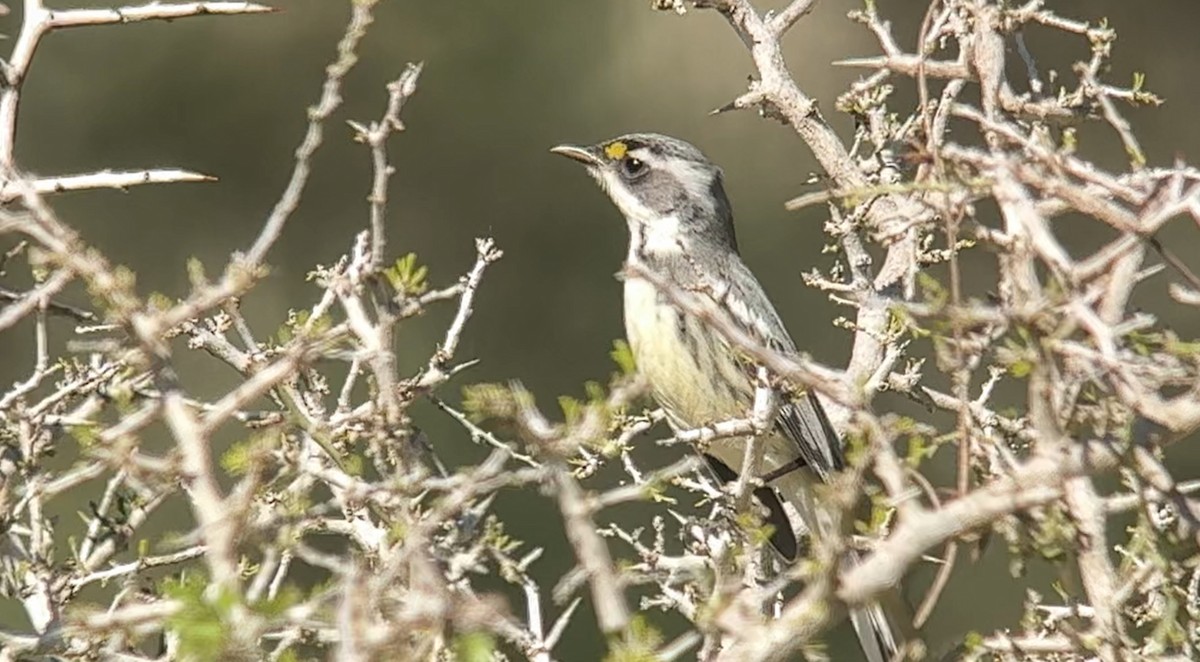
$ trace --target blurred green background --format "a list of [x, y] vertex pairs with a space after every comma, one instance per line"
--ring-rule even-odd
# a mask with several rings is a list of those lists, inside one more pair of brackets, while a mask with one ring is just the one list
[[[343, 93], [347, 101], [330, 125], [302, 206], [270, 255], [272, 273], [244, 303], [251, 323], [263, 337], [275, 330], [291, 307], [308, 306], [318, 293], [303, 277], [314, 264], [335, 261], [367, 223], [368, 156], [343, 121], [377, 119], [385, 101], [384, 85], [410, 61], [426, 61], [418, 92], [403, 113], [408, 129], [390, 145], [395, 167], [388, 224], [391, 253], [417, 252], [435, 285], [452, 283], [474, 261], [473, 237], [493, 236], [506, 255], [486, 276], [459, 355], [483, 360], [458, 383], [520, 379], [549, 407], [560, 393], [580, 394], [584, 381], [608, 377], [610, 341], [621, 336], [619, 269], [626, 239], [622, 219], [578, 167], [546, 152], [560, 142], [592, 142], [629, 131], [657, 130], [693, 141], [725, 169], [744, 255], [771, 294], [799, 344], [827, 363], [844, 365], [850, 338], [829, 323], [846, 312], [802, 285], [800, 272], [831, 263], [822, 253], [821, 209], [794, 215], [782, 209], [814, 167], [809, 151], [787, 128], [748, 113], [707, 114], [742, 92], [752, 68], [740, 42], [717, 13], [694, 11], [684, 16], [651, 11], [646, 0], [479, 2], [384, 0]], [[253, 17], [217, 17], [57, 32], [43, 42], [25, 90], [16, 154], [23, 169], [45, 175], [109, 168], [184, 167], [218, 176], [219, 183], [72, 194], [55, 198], [57, 212], [111, 258], [137, 271], [140, 289], [182, 296], [187, 292], [186, 259], [196, 255], [213, 271], [252, 240], [290, 173], [292, 155], [349, 11], [349, 0], [279, 0], [280, 13]], [[1111, 81], [1127, 85], [1136, 70], [1148, 74], [1147, 87], [1168, 99], [1164, 108], [1129, 111], [1153, 165], [1200, 153], [1196, 82], [1200, 4], [1192, 0], [1073, 0], [1047, 3], [1067, 15], [1094, 21], [1106, 16], [1119, 33]], [[844, 17], [859, 1], [824, 0], [788, 36], [787, 51], [794, 75], [844, 137], [852, 126], [832, 109], [832, 101], [860, 72], [831, 66], [832, 60], [878, 53], [869, 32]], [[1007, 577], [1004, 553], [992, 551], [980, 565], [962, 564], [929, 629], [934, 644], [968, 628], [985, 629], [1016, 619], [1025, 588]], [[551, 549], [537, 569], [547, 586], [571, 563], [544, 498], [510, 494], [496, 506], [516, 536]], [[405, 367], [424, 363], [453, 311], [447, 307], [403, 327], [397, 349]], [[413, 414], [449, 462], [478, 458], [458, 428], [428, 406]], [[235, 381], [227, 368], [206, 357], [179, 351], [187, 386], [200, 395], [220, 393]], [[0, 377], [6, 384], [26, 374], [32, 363], [32, 326], [24, 324], [0, 337]], [[1190, 339], [1200, 328], [1192, 311], [1169, 305], [1164, 295], [1167, 276], [1160, 276], [1137, 301]], [[1088, 55], [1084, 41], [1028, 35], [1041, 64], [1064, 71]], [[926, 3], [879, 1], [880, 12], [894, 21], [901, 44], [913, 43]], [[602, 644], [583, 614], [558, 654], [565, 660], [598, 659]], [[1063, 222], [1063, 237], [1075, 251], [1096, 246], [1105, 235], [1094, 222]], [[1184, 220], [1164, 233], [1165, 243], [1189, 257], [1196, 229]], [[1123, 158], [1114, 137], [1101, 131], [1085, 133], [1112, 166]], [[1177, 478], [1196, 477], [1200, 454], [1183, 448], [1172, 456]], [[853, 659], [844, 627], [830, 649], [836, 659]], [[983, 254], [967, 257], [968, 268], [985, 277], [994, 260]], [[12, 39], [21, 13], [16, 6], [0, 27]], [[10, 605], [0, 605], [0, 623], [24, 620]], [[644, 465], [667, 461], [670, 454], [649, 450]], [[52, 339], [64, 341], [70, 327], [57, 321]], [[657, 614], [652, 619], [670, 631], [678, 622]], [[923, 568], [914, 583], [919, 587], [930, 574]], [[87, 302], [78, 288], [66, 298]], [[454, 385], [443, 394], [457, 401]]]

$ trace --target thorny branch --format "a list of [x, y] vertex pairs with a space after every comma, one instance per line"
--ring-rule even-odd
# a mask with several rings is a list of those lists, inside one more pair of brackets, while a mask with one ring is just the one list
[[[1032, 621], [1046, 628], [1017, 640], [1002, 634], [987, 640], [984, 648], [1009, 659], [1068, 654], [1112, 660], [1156, 654], [1194, 657], [1196, 643], [1189, 617], [1169, 624], [1176, 637], [1139, 630], [1134, 606], [1158, 599], [1188, 566], [1157, 562], [1165, 541], [1114, 548], [1106, 499], [1144, 504], [1150, 514], [1167, 507], [1194, 546], [1193, 501], [1180, 493], [1157, 457], [1162, 446], [1184, 440], [1199, 426], [1194, 355], [1148, 314], [1129, 310], [1130, 295], [1162, 268], [1147, 264], [1147, 244], [1163, 257], [1168, 273], [1183, 281], [1164, 287], [1179, 302], [1194, 305], [1195, 275], [1152, 237], [1163, 225], [1183, 215], [1199, 220], [1197, 170], [1183, 163], [1152, 169], [1121, 106], [1158, 104], [1152, 93], [1101, 82], [1116, 34], [1110, 27], [1062, 17], [1035, 1], [1016, 7], [995, 2], [930, 2], [915, 52], [906, 52], [874, 4], [850, 15], [875, 35], [883, 55], [843, 61], [871, 71], [838, 101], [838, 110], [854, 115], [858, 129], [853, 146], [845, 148], [788, 72], [780, 37], [813, 3], [797, 0], [775, 13], [762, 11], [747, 0], [706, 0], [693, 6], [719, 11], [748, 48], [756, 71], [747, 92], [719, 110], [753, 109], [792, 128], [816, 156], [825, 190], [802, 195], [789, 208], [830, 204], [829, 234], [840, 244], [843, 260], [828, 276], [814, 272], [805, 281], [856, 310], [854, 347], [845, 372], [758, 346], [703, 298], [675, 288], [644, 269], [624, 274], [649, 281], [679, 308], [708, 322], [732, 345], [796, 386], [822, 394], [847, 437], [881, 453], [858, 489], [869, 488], [872, 472], [898, 513], [860, 564], [843, 569], [837, 582], [792, 598], [775, 619], [730, 627], [729, 659], [782, 659], [828, 625], [812, 621], [811, 610], [823, 602], [860, 603], [899, 583], [929, 550], [944, 544], [951, 555], [981, 529], [995, 529], [1020, 550], [1059, 544], [1073, 551], [1081, 592], [1071, 598], [1090, 606], [1079, 631], [1040, 617], [1050, 605], [1031, 603]], [[1085, 38], [1092, 55], [1059, 90], [1048, 90], [1020, 30], [1035, 24]], [[938, 496], [926, 479], [883, 458], [907, 435], [911, 465], [943, 445], [958, 445], [961, 462], [953, 500]], [[1067, 212], [1085, 215], [1119, 233], [1117, 238], [1091, 255], [1073, 258], [1052, 221]], [[1130, 157], [1127, 171], [1100, 167], [1075, 142], [1075, 125], [1103, 122]], [[902, 392], [924, 407], [955, 413], [955, 427], [950, 432], [875, 410], [874, 397], [881, 389]], [[981, 244], [996, 253], [994, 299], [962, 290], [958, 256]], [[693, 443], [750, 433], [744, 420], [722, 421], [678, 435]], [[1026, 383], [1027, 406], [1018, 415], [1000, 415], [987, 403], [998, 386], [1009, 391]], [[1117, 469], [1134, 488], [1130, 495], [1104, 497], [1090, 477]], [[901, 110], [890, 103], [892, 90], [906, 81], [919, 90], [920, 106]], [[1172, 528], [1155, 515], [1136, 527], [1133, 538], [1158, 540]], [[955, 386], [949, 395], [928, 386], [930, 357]], [[1007, 78], [1009, 56], [1022, 57], [1030, 92]], [[950, 282], [937, 282], [925, 267], [948, 262]], [[993, 199], [1000, 210], [999, 228], [976, 202]], [[974, 124], [981, 142], [946, 122], [951, 117]], [[885, 249], [883, 262], [876, 268], [863, 247], [874, 243]], [[939, 593], [955, 567], [949, 557], [935, 589]], [[979, 88], [979, 106], [962, 100], [969, 85]], [[1042, 531], [1025, 532], [1014, 526], [1016, 516]], [[694, 3], [659, 3], [682, 14]], [[928, 506], [912, 502], [912, 494], [928, 494]], [[1149, 567], [1158, 567], [1159, 580], [1146, 583]], [[972, 384], [984, 384], [977, 399], [970, 394]], [[921, 338], [936, 340], [924, 353]], [[1141, 460], [1130, 464], [1129, 447]]]
[[[340, 263], [317, 269], [320, 300], [288, 319], [277, 341], [259, 338], [240, 313], [238, 300], [254, 286], [264, 259], [299, 203], [325, 123], [340, 105], [340, 84], [356, 59], [375, 3], [357, 1], [296, 158], [293, 176], [249, 253], [235, 257], [218, 283], [195, 282], [192, 294], [172, 306], [140, 299], [114, 267], [51, 209], [47, 197], [65, 191], [213, 179], [184, 170], [108, 171], [32, 179], [21, 172], [12, 150], [22, 85], [40, 38], [59, 28], [216, 14], [251, 14], [272, 11], [264, 5], [242, 2], [155, 4], [109, 10], [48, 10], [37, 0], [28, 0], [0, 94], [1, 197], [12, 206], [0, 213], [0, 231], [24, 235], [28, 241], [6, 255], [0, 272], [35, 245], [50, 272], [29, 292], [4, 291], [0, 330], [36, 315], [37, 355], [32, 374], [0, 397], [1, 522], [7, 544], [0, 558], [0, 592], [19, 598], [34, 631], [0, 631], [0, 657], [68, 654], [72, 651], [135, 659], [145, 636], [167, 632], [167, 655], [185, 658], [214, 643], [228, 651], [272, 643], [272, 659], [312, 640], [336, 646], [342, 657], [376, 658], [383, 649], [407, 659], [455, 646], [455, 640], [409, 636], [435, 612], [465, 634], [487, 632], [542, 660], [561, 637], [567, 615], [548, 633], [508, 617], [499, 601], [475, 595], [464, 571], [513, 564], [513, 548], [480, 542], [503, 537], [487, 507], [497, 491], [541, 480], [542, 470], [510, 471], [513, 453], [502, 447], [474, 471], [448, 476], [429, 445], [402, 415], [416, 392], [430, 394], [471, 364], [452, 365], [486, 267], [502, 256], [490, 239], [477, 240], [478, 262], [458, 283], [432, 291], [414, 266], [384, 268], [388, 136], [401, 126], [402, 105], [416, 91], [417, 65], [389, 87], [388, 107], [381, 124], [365, 130], [376, 167], [369, 223], [372, 233], [363, 233]], [[391, 360], [393, 326], [445, 300], [458, 302], [458, 312], [423, 374], [401, 376]], [[205, 401], [189, 395], [190, 384], [173, 369], [176, 337], [234, 368], [244, 380], [222, 396]], [[130, 541], [164, 503], [181, 500], [190, 505], [195, 527], [178, 545], [130, 550]], [[46, 506], [97, 479], [107, 480], [103, 498], [84, 517], [83, 543], [68, 547]], [[56, 359], [45, 337], [49, 313], [107, 323], [76, 327], [84, 354]], [[328, 572], [329, 585], [300, 600], [289, 592], [297, 559]], [[103, 618], [71, 607], [84, 587], [116, 582]], [[95, 296], [100, 314], [52, 301], [74, 279], [83, 279]], [[199, 609], [224, 637], [200, 645], [200, 633], [171, 619]], [[335, 410], [323, 403], [330, 375], [318, 364], [338, 365], [352, 355]], [[51, 452], [74, 437], [78, 456], [64, 470], [46, 467]], [[343, 536], [346, 555], [318, 553], [308, 542], [311, 535]], [[217, 460], [213, 436], [232, 427], [246, 437]], [[151, 568], [176, 568], [172, 578], [131, 590]], [[362, 559], [398, 559], [381, 575], [364, 576]], [[175, 443], [166, 450], [152, 450], [155, 423], [163, 423]], [[320, 605], [340, 601], [339, 621], [322, 622]], [[399, 527], [412, 532], [402, 541], [389, 534]]]
[[[886, 428], [888, 418], [872, 413], [868, 375], [888, 374], [906, 356], [919, 361], [902, 327], [924, 332], [932, 322], [956, 330], [951, 337], [936, 335], [938, 368], [965, 386], [982, 367], [990, 370], [986, 394], [997, 384], [996, 367], [1018, 377], [1028, 373], [1028, 421], [1014, 425], [986, 409], [987, 396], [968, 404], [965, 391], [946, 397], [922, 385], [919, 366], [882, 382], [959, 413], [955, 431], [945, 437], [965, 450], [958, 498], [930, 508], [908, 505], [862, 563], [846, 570], [825, 597], [856, 604], [898, 582], [927, 549], [983, 527], [1004, 528], [1010, 515], [1063, 509], [1073, 523], [1083, 601], [1092, 603], [1088, 636], [1055, 653], [1096, 651], [1104, 659], [1121, 659], [1160, 643], [1134, 640], [1124, 601], [1112, 604], [1123, 570], [1114, 561], [1103, 500], [1088, 476], [1123, 466], [1126, 445], [1152, 449], [1184, 438], [1200, 424], [1194, 414], [1195, 388], [1168, 398], [1169, 384], [1194, 385], [1196, 364], [1187, 356], [1138, 357], [1138, 333], [1159, 332], [1145, 317], [1127, 312], [1129, 293], [1143, 281], [1141, 242], [1181, 212], [1196, 217], [1196, 170], [1181, 163], [1167, 169], [1150, 169], [1119, 103], [1157, 104], [1154, 95], [1098, 82], [1115, 32], [1058, 16], [1035, 1], [1016, 8], [985, 2], [931, 2], [917, 52], [906, 54], [873, 4], [851, 15], [876, 35], [884, 56], [847, 61], [874, 71], [839, 101], [839, 109], [855, 115], [859, 129], [853, 150], [844, 149], [788, 71], [778, 42], [809, 2], [794, 2], [777, 15], [760, 13], [748, 0], [714, 0], [695, 4], [720, 11], [750, 50], [757, 74], [748, 91], [722, 110], [753, 108], [790, 126], [813, 151], [833, 191], [833, 236], [841, 239], [849, 278], [809, 278], [857, 311], [854, 349], [845, 375], [824, 368], [820, 381], [807, 364], [754, 346], [711, 311], [698, 309], [694, 298], [642, 273], [682, 308], [711, 321], [729, 341], [784, 377], [855, 411], [834, 416], [851, 436]], [[1005, 39], [1019, 38], [1021, 25], [1036, 23], [1087, 37], [1094, 57], [1079, 66], [1076, 87], [1045, 97], [1026, 43], [1017, 44], [1031, 77], [1030, 93], [1018, 94], [1005, 76]], [[975, 239], [996, 249], [1000, 301], [964, 301], [957, 280], [932, 291], [916, 292], [912, 278], [926, 265], [949, 260], [953, 279], [961, 245], [954, 230], [964, 219], [977, 226]], [[1130, 156], [1128, 173], [1106, 171], [1054, 139], [1061, 126], [1044, 123], [1050, 118], [1086, 121], [1094, 117], [1107, 124]], [[811, 595], [797, 597], [778, 620], [746, 631], [735, 659], [777, 659], [807, 640], [788, 614], [810, 608]], [[1072, 260], [1050, 222], [1065, 211], [1081, 212], [1121, 232], [1121, 237], [1092, 256]], [[893, 118], [887, 82], [909, 76], [921, 89], [922, 106]], [[988, 147], [965, 146], [943, 120], [951, 115], [975, 122]], [[887, 247], [884, 263], [872, 274], [858, 257], [866, 240]], [[1004, 226], [996, 232], [972, 203], [987, 196], [998, 202]], [[892, 154], [924, 139], [914, 171], [898, 172]], [[909, 480], [876, 470], [894, 504], [910, 489]], [[958, 99], [965, 82], [981, 87], [981, 109]], [[947, 79], [939, 102], [930, 102], [932, 78]], [[940, 224], [948, 249], [931, 248]], [[1193, 277], [1167, 255], [1167, 261], [1186, 282]], [[1137, 423], [1138, 418], [1160, 425], [1166, 434]], [[957, 53], [956, 62], [937, 60], [941, 52]], [[1033, 267], [1039, 263], [1048, 269], [1049, 283]], [[1193, 655], [1191, 638], [1177, 653]], [[995, 341], [1006, 341], [1006, 351], [994, 351]], [[974, 486], [971, 475], [990, 478]]]
[[[618, 347], [619, 375], [581, 400], [563, 399], [563, 421], [552, 420], [518, 383], [471, 386], [458, 406], [442, 391], [475, 363], [457, 357], [488, 267], [503, 256], [491, 239], [478, 239], [468, 273], [440, 288], [414, 258], [389, 259], [389, 149], [421, 70], [412, 64], [390, 85], [378, 120], [350, 124], [371, 153], [372, 175], [363, 227], [340, 260], [312, 271], [317, 291], [271, 334], [254, 329], [240, 311], [303, 196], [314, 158], [370, 24], [375, 1], [357, 1], [308, 121], [288, 183], [251, 246], [177, 302], [150, 302], [50, 204], [59, 192], [212, 179], [181, 168], [32, 177], [22, 171], [14, 144], [22, 87], [41, 38], [60, 28], [272, 11], [247, 2], [203, 2], [51, 11], [39, 0], [25, 0], [20, 30], [0, 71], [0, 232], [23, 242], [0, 258], [0, 277], [26, 263], [40, 275], [27, 291], [0, 287], [0, 332], [33, 328], [31, 371], [0, 396], [0, 593], [20, 604], [31, 627], [0, 631], [0, 659], [82, 654], [146, 660], [146, 638], [163, 635], [165, 659], [187, 658], [200, 645], [280, 659], [312, 645], [343, 659], [439, 659], [472, 648], [510, 657], [550, 661], [587, 600], [615, 659], [778, 660], [818, 648], [844, 608], [880, 599], [940, 549], [946, 553], [918, 620], [937, 612], [942, 589], [973, 571], [967, 548], [1003, 540], [1016, 570], [1032, 558], [1053, 558], [1064, 573], [1055, 602], [1031, 590], [1023, 619], [965, 641], [907, 641], [902, 656], [958, 654], [1007, 660], [1192, 659], [1200, 648], [1200, 510], [1195, 482], [1174, 477], [1162, 450], [1189, 442], [1200, 422], [1200, 362], [1195, 345], [1129, 302], [1136, 293], [1160, 287], [1179, 307], [1200, 305], [1200, 280], [1155, 235], [1182, 217], [1200, 221], [1200, 172], [1183, 161], [1152, 166], [1123, 108], [1159, 103], [1150, 92], [1105, 81], [1116, 31], [1100, 21], [1061, 16], [1039, 1], [933, 0], [913, 48], [902, 44], [874, 2], [850, 15], [878, 41], [879, 54], [841, 61], [865, 73], [835, 104], [856, 121], [853, 142], [846, 146], [791, 75], [780, 41], [817, 3], [793, 0], [772, 13], [746, 0], [662, 0], [656, 7], [717, 11], [747, 47], [755, 74], [749, 88], [721, 111], [752, 110], [787, 125], [812, 151], [821, 170], [788, 208], [826, 211], [835, 264], [806, 273], [804, 281], [855, 312], [838, 324], [855, 336], [843, 368], [760, 346], [706, 299], [635, 266], [621, 277], [645, 279], [760, 367], [755, 405], [742, 417], [675, 432], [659, 443], [694, 448], [769, 431], [781, 398], [807, 389], [824, 398], [852, 463], [823, 493], [851, 523], [868, 504], [868, 520], [806, 548], [809, 561], [786, 566], [769, 551], [757, 501], [759, 444], [747, 443], [739, 477], [724, 484], [690, 453], [664, 467], [649, 466], [638, 446], [664, 415], [639, 409], [643, 387]], [[571, 545], [574, 568], [557, 579], [541, 571], [542, 549], [515, 540], [491, 507], [509, 489], [541, 494], [562, 517], [554, 526]], [[404, 374], [395, 361], [396, 330], [426, 309], [450, 303], [455, 314], [416, 374]], [[481, 461], [449, 468], [439, 455], [443, 445], [413, 425], [408, 408], [429, 399], [479, 447]], [[1069, 73], [1043, 71], [1022, 30], [1033, 26], [1085, 44], [1089, 56]], [[181, 353], [198, 351], [232, 368], [239, 383], [210, 399], [175, 368]], [[135, 544], [147, 520], [180, 501], [192, 515], [178, 539]], [[1055, 220], [1082, 215], [1115, 237], [1088, 255], [1075, 251]], [[1086, 122], [1105, 127], [1129, 162], [1101, 164], [1074, 130]], [[91, 486], [99, 493], [75, 528], [48, 515], [63, 499]], [[677, 611], [694, 627], [665, 642], [652, 623], [657, 610]], [[96, 312], [55, 300], [78, 280], [94, 294]], [[966, 286], [966, 257], [989, 270], [987, 291]], [[929, 459], [955, 453], [953, 480], [940, 485]], [[68, 351], [51, 342], [50, 327], [78, 322]], [[103, 609], [81, 608], [84, 588], [103, 591]], [[513, 589], [504, 595], [476, 581], [494, 574]], [[915, 90], [915, 108], [892, 99], [903, 85]], [[299, 568], [322, 573], [321, 583], [299, 581]], [[1113, 525], [1118, 513], [1134, 513], [1127, 531]], [[240, 440], [226, 451], [214, 443], [229, 433]]]

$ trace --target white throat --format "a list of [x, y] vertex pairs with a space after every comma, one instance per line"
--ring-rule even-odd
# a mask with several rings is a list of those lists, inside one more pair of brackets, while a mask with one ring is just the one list
[[630, 258], [639, 252], [654, 255], [676, 255], [685, 252], [685, 242], [681, 231], [679, 218], [674, 215], [643, 220], [631, 218], [627, 219], [631, 238], [630, 251]]
[[661, 216], [632, 195], [613, 173], [592, 170], [591, 173], [610, 196], [627, 221], [631, 239], [630, 243], [629, 258], [634, 260], [639, 253], [659, 256], [683, 253], [685, 248], [679, 217], [674, 214]]

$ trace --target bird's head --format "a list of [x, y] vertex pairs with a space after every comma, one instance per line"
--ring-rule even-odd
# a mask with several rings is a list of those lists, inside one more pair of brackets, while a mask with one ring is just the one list
[[721, 171], [694, 146], [681, 140], [658, 134], [643, 133], [626, 135], [590, 146], [558, 145], [550, 151], [583, 163], [626, 218], [634, 241], [643, 244], [638, 248], [650, 252], [671, 252], [698, 246], [721, 246], [737, 251], [731, 209], [724, 190]]

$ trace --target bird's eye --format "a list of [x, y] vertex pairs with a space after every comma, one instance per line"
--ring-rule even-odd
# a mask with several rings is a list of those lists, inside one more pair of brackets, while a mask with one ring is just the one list
[[624, 176], [631, 179], [639, 176], [647, 170], [646, 164], [640, 160], [632, 157], [628, 157], [622, 160], [622, 168]]

